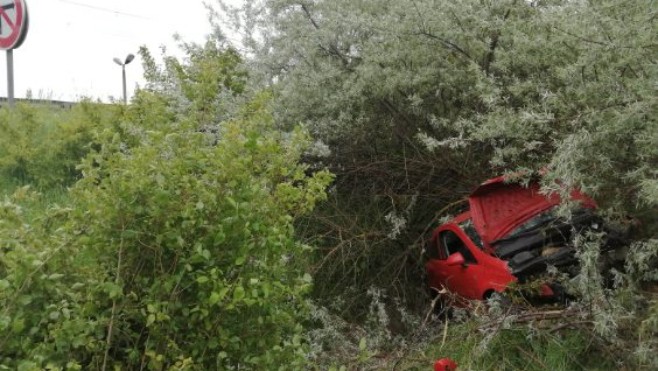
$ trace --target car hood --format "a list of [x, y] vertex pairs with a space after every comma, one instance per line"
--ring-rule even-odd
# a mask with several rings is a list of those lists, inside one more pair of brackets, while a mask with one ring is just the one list
[[[474, 226], [484, 243], [489, 246], [495, 241], [503, 237], [515, 228], [534, 216], [560, 203], [560, 198], [556, 193], [548, 196], [541, 193], [539, 183], [535, 181], [526, 186], [514, 183], [505, 183], [505, 178], [502, 176], [489, 180], [478, 187], [469, 197], [470, 210]], [[593, 201], [578, 191], [574, 191], [570, 198], [583, 202], [586, 207], [596, 207]]]

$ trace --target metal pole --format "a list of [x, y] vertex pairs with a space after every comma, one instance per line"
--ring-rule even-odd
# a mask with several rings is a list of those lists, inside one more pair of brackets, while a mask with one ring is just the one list
[[122, 67], [122, 72], [123, 90], [123, 95], [124, 105], [127, 105], [127, 96], [126, 81], [126, 77], [125, 64], [123, 64]]
[[8, 49], [10, 50], [6, 50], [7, 62], [7, 80], [8, 84], [7, 91], [8, 103], [10, 107], [14, 107], [14, 77], [13, 54], [13, 49]]

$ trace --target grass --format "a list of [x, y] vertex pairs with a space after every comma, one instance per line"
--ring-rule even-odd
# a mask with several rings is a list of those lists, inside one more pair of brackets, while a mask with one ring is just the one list
[[69, 200], [68, 188], [61, 186], [55, 186], [45, 189], [39, 189], [29, 184], [22, 183], [10, 177], [0, 175], [0, 202], [6, 198], [11, 196], [22, 187], [28, 186], [35, 194], [35, 196], [21, 200], [21, 204], [23, 208], [27, 220], [33, 220], [41, 216], [48, 209], [56, 205], [65, 205]]
[[526, 326], [518, 326], [500, 330], [494, 333], [484, 333], [479, 330], [476, 321], [470, 320], [463, 323], [448, 323], [448, 330], [426, 345], [411, 353], [401, 362], [397, 362], [396, 370], [428, 370], [435, 361], [441, 358], [452, 358], [459, 366], [458, 370], [565, 370], [605, 370], [616, 369], [616, 365], [609, 355], [601, 354], [592, 342], [589, 332], [577, 329], [554, 332], [533, 330]]
[[98, 129], [109, 126], [122, 113], [110, 105], [104, 105], [91, 102], [82, 102], [72, 107], [64, 108], [52, 105], [36, 104], [19, 104], [13, 108], [0, 108], [0, 199], [12, 195], [19, 187], [30, 186], [31, 190], [39, 193], [39, 197], [31, 197], [22, 203], [29, 217], [36, 217], [49, 207], [56, 204], [66, 204], [69, 198], [67, 187], [73, 184], [78, 177], [75, 166], [89, 150], [89, 144]]

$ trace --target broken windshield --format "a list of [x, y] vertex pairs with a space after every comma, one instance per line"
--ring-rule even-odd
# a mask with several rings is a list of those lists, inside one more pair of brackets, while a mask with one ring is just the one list
[[513, 238], [523, 233], [534, 229], [538, 227], [546, 224], [556, 219], [554, 207], [553, 207], [537, 215], [524, 223], [515, 229], [510, 233], [502, 239], [508, 239]]
[[463, 222], [457, 225], [462, 229], [475, 245], [482, 249], [483, 247], [482, 241], [480, 237], [476, 231], [473, 224], [472, 219], [469, 218]]

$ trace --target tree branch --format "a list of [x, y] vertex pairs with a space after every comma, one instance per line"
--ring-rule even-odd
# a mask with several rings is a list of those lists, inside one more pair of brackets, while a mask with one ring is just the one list
[[[495, 51], [498, 44], [499, 38], [501, 33], [499, 29], [493, 32], [491, 41], [489, 46], [489, 50], [485, 56], [482, 67], [484, 72], [488, 76], [490, 72], [490, 68], [491, 64], [494, 60], [495, 56]], [[508, 9], [503, 18], [503, 20], [507, 20], [511, 12], [511, 9]]]
[[[111, 314], [110, 321], [108, 327], [108, 331], [106, 339], [106, 346], [101, 370], [104, 371], [106, 370], [109, 353], [111, 346], [112, 339], [113, 333], [113, 327], [116, 313], [117, 303], [116, 298], [114, 298], [111, 310]], [[121, 238], [118, 255], [118, 260], [116, 270], [115, 284], [119, 285], [120, 281], [120, 274], [122, 262], [123, 238]]]
[[580, 36], [556, 27], [552, 27], [556, 30], [561, 32], [565, 34], [586, 42], [604, 46], [608, 45], [608, 43], [600, 41], [594, 40]]
[[[349, 67], [349, 62], [345, 56], [339, 51], [335, 45], [330, 45], [329, 49], [320, 44], [319, 43], [319, 48], [329, 55], [331, 55], [339, 58], [345, 67]], [[307, 19], [310, 21], [315, 30], [320, 30], [319, 24], [315, 21], [306, 5], [304, 4], [300, 4], [301, 8], [305, 14]]]
[[473, 61], [473, 59], [469, 53], [467, 52], [462, 48], [451, 41], [430, 33], [426, 31], [421, 31], [420, 34], [421, 35], [440, 41], [443, 45], [449, 49], [451, 49], [461, 54], [471, 61]]
[[305, 4], [300, 4], [302, 9], [306, 15], [307, 19], [309, 20], [316, 30], [318, 30], [320, 29], [318, 24], [316, 22], [311, 15], [309, 10], [308, 9]]

